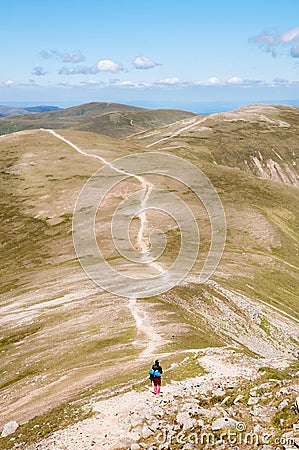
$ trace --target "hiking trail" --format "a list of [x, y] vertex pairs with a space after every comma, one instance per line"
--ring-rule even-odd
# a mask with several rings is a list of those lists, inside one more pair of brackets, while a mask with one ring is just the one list
[[[146, 213], [147, 203], [154, 186], [143, 177], [118, 168], [101, 156], [85, 152], [85, 151], [71, 141], [55, 131], [51, 129], [47, 129], [41, 128], [41, 131], [46, 131], [72, 148], [81, 155], [99, 160], [101, 162], [117, 172], [136, 179], [141, 185], [144, 192], [142, 197], [140, 206], [141, 212], [136, 215], [140, 219], [140, 224], [137, 236], [137, 243], [141, 253], [145, 253], [148, 249], [148, 245], [145, 239], [145, 234], [147, 231], [148, 223]], [[128, 306], [135, 321], [136, 327], [139, 335], [143, 335], [143, 341], [145, 341], [146, 345], [145, 349], [139, 355], [140, 358], [152, 356], [156, 349], [162, 342], [161, 336], [157, 332], [149, 320], [147, 313], [142, 309], [142, 305], [138, 303], [136, 297], [129, 298]], [[158, 263], [152, 261], [149, 265], [162, 274], [164, 268]]]

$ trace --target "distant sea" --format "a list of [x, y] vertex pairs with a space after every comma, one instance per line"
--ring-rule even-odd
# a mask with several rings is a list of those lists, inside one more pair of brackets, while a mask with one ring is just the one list
[[[269, 104], [282, 104], [299, 107], [299, 100], [276, 100], [266, 101], [260, 100], [236, 101], [232, 102], [226, 101], [201, 102], [165, 101], [129, 100], [112, 100], [113, 102], [129, 104], [130, 105], [153, 109], [176, 109], [188, 111], [203, 115], [219, 112], [224, 112], [231, 111], [245, 105], [254, 103]], [[0, 102], [1, 105], [25, 107], [41, 105], [45, 105], [58, 106], [64, 108], [78, 105], [82, 103], [88, 103], [88, 101], [69, 102], [55, 101], [51, 100], [49, 101], [27, 102]], [[92, 101], [106, 101], [108, 100], [96, 99]]]
[[138, 106], [146, 108], [166, 108], [183, 110], [192, 112], [203, 115], [211, 114], [219, 112], [225, 112], [233, 110], [249, 104], [283, 104], [292, 106], [299, 107], [299, 100], [282, 100], [260, 101], [256, 101], [222, 102], [217, 101], [213, 102], [161, 102], [139, 101], [132, 102], [133, 106]]

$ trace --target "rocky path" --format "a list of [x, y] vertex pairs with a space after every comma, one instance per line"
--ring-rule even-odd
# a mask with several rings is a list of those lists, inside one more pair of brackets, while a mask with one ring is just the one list
[[[91, 405], [94, 412], [93, 417], [56, 432], [49, 438], [37, 444], [27, 447], [27, 450], [79, 450], [128, 449], [149, 448], [140, 441], [161, 434], [160, 420], [166, 420], [174, 414], [182, 421], [182, 427], [189, 427], [189, 416], [184, 413], [187, 405], [195, 407], [197, 402], [196, 398], [209, 392], [214, 396], [225, 396], [226, 389], [235, 388], [241, 381], [255, 379], [261, 365], [270, 365], [282, 368], [286, 363], [279, 359], [270, 361], [253, 359], [228, 350], [207, 349], [198, 353], [199, 363], [208, 373], [181, 381], [173, 381], [167, 385], [163, 386], [161, 395], [155, 397], [150, 386], [139, 392], [132, 389], [125, 393], [100, 401], [92, 400]], [[224, 408], [220, 409], [211, 414], [223, 416]]]

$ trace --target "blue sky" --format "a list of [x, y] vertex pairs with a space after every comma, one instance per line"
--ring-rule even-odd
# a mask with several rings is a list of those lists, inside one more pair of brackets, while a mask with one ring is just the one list
[[150, 0], [109, 0], [52, 0], [48, 2], [37, 0], [12, 0], [1, 4], [0, 46], [1, 50], [0, 93], [0, 104], [22, 102], [60, 104], [73, 104], [91, 101], [117, 101], [131, 103], [149, 102], [163, 106], [194, 102], [241, 102], [299, 100], [299, 0], [272, 1], [252, 0], [248, 2], [215, 0], [210, 2], [199, 0]]

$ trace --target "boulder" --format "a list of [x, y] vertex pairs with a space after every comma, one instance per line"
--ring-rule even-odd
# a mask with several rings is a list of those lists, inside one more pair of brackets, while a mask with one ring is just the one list
[[233, 419], [228, 417], [223, 417], [225, 418], [219, 418], [215, 420], [212, 424], [212, 430], [215, 431], [219, 430], [223, 428], [236, 428], [236, 427], [238, 423], [237, 421]]
[[1, 434], [1, 437], [5, 437], [15, 432], [16, 430], [19, 426], [17, 422], [15, 421], [11, 421], [7, 423], [4, 426], [3, 430]]

